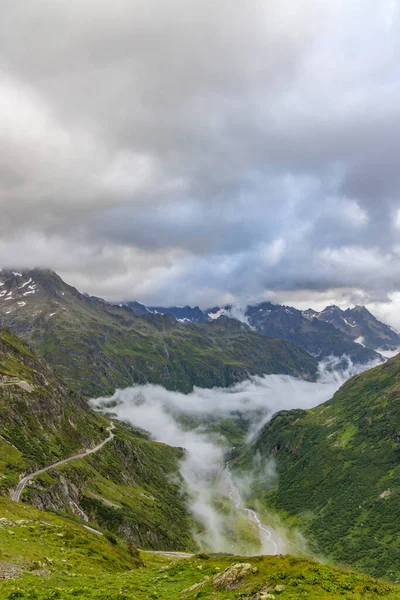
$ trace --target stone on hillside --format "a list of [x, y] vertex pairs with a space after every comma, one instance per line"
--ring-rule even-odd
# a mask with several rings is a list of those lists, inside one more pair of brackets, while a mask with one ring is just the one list
[[252, 565], [249, 563], [238, 563], [231, 566], [226, 569], [220, 574], [214, 576], [213, 581], [213, 586], [218, 589], [224, 589], [227, 591], [231, 591], [237, 588], [244, 581], [246, 577], [252, 570]]

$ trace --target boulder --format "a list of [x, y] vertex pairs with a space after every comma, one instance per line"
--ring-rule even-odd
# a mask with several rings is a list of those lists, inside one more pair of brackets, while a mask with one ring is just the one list
[[217, 589], [222, 590], [231, 591], [235, 589], [243, 583], [248, 574], [252, 573], [252, 565], [249, 563], [238, 563], [231, 566], [226, 569], [221, 573], [214, 576], [213, 581], [213, 586]]

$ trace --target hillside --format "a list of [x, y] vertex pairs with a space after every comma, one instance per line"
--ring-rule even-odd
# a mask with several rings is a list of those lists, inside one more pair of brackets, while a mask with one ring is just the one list
[[[206, 323], [224, 318], [245, 320], [257, 333], [268, 337], [290, 341], [308, 352], [319, 360], [333, 356], [340, 358], [346, 355], [355, 363], [364, 364], [374, 361], [378, 361], [382, 358], [375, 350], [394, 350], [400, 346], [400, 336], [388, 326], [378, 320], [364, 307], [357, 307], [343, 311], [337, 307], [329, 307], [319, 313], [311, 309], [303, 311], [287, 306], [266, 302], [248, 306], [240, 310], [236, 307], [217, 307], [202, 311], [197, 307], [151, 307], [147, 310], [172, 316], [181, 322]], [[126, 305], [132, 305], [132, 310], [136, 310], [133, 302]]]
[[107, 420], [89, 410], [86, 402], [77, 395], [66, 388], [54, 374], [48, 365], [37, 358], [31, 349], [4, 329], [0, 334], [0, 403], [1, 409], [0, 432], [0, 467], [2, 474], [0, 481], [0, 490], [4, 491], [17, 484], [20, 472], [29, 471], [72, 454], [80, 449], [94, 445], [106, 437], [105, 429], [108, 424]]
[[[98, 452], [70, 462], [37, 476], [23, 491], [21, 500], [38, 506], [89, 520], [91, 525], [100, 526], [133, 543], [149, 548], [183, 549], [192, 548], [191, 525], [179, 479], [179, 462], [183, 455], [183, 450], [150, 441], [140, 432], [118, 423], [113, 439]], [[8, 331], [0, 333], [0, 493], [7, 494], [16, 487], [21, 474], [29, 473], [86, 449], [92, 448], [107, 437], [106, 428], [110, 422], [90, 409], [85, 401], [62, 384], [47, 364], [37, 358], [31, 349]]]
[[310, 600], [333, 600], [339, 597], [355, 600], [372, 600], [377, 597], [389, 600], [400, 600], [400, 589], [369, 578], [302, 559], [290, 557], [247, 557], [198, 555], [185, 557], [156, 555], [144, 552], [138, 555], [134, 548], [110, 536], [96, 535], [73, 521], [0, 499], [0, 545], [2, 549], [0, 564], [0, 599], [48, 600], [53, 599], [112, 600], [116, 599], [143, 600], [153, 599], [170, 600], [202, 598], [220, 600], [239, 598], [270, 599], [281, 597], [290, 600], [306, 597]]
[[159, 383], [167, 388], [188, 392], [196, 385], [204, 387], [227, 386], [244, 379], [253, 374], [283, 373], [310, 379], [315, 378], [317, 363], [308, 353], [288, 342], [268, 339], [252, 331], [245, 325], [227, 318], [203, 325], [178, 323], [173, 317], [154, 314], [137, 315], [127, 307], [112, 305], [100, 299], [84, 295], [62, 281], [53, 271], [33, 270], [28, 272], [1, 272], [0, 323], [35, 346], [39, 354], [48, 361], [71, 387], [88, 396], [102, 395], [113, 392], [116, 387], [125, 387], [135, 383]]
[[313, 545], [314, 549], [333, 559], [374, 575], [395, 580], [400, 578], [400, 552], [399, 548], [400, 522], [400, 355], [386, 363], [351, 379], [328, 402], [308, 411], [298, 410], [280, 412], [264, 428], [259, 438], [242, 460], [242, 468], [249, 466], [253, 456], [259, 453], [263, 456], [273, 455], [276, 460], [279, 477], [279, 486], [266, 494], [260, 489], [256, 492], [268, 506], [274, 507], [293, 522], [299, 524]]

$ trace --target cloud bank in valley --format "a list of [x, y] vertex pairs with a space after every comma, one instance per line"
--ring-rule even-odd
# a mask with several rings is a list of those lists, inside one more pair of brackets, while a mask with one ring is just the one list
[[[350, 373], [338, 374], [327, 371], [321, 366], [321, 381], [313, 383], [282, 375], [272, 375], [251, 378], [230, 388], [218, 388], [210, 389], [194, 388], [193, 392], [187, 395], [167, 390], [163, 387], [149, 384], [116, 391], [112, 398], [102, 398], [92, 401], [96, 408], [105, 408], [109, 405], [117, 418], [148, 431], [153, 439], [186, 449], [185, 459], [181, 462], [181, 474], [190, 495], [190, 508], [194, 517], [203, 527], [202, 543], [214, 551], [233, 551], [232, 542], [227, 534], [227, 515], [215, 509], [215, 501], [221, 493], [221, 486], [216, 482], [223, 472], [226, 452], [232, 448], [229, 442], [220, 432], [214, 434], [212, 425], [224, 419], [246, 419], [249, 441], [256, 436], [261, 427], [279, 410], [297, 408], [311, 408], [329, 399]], [[276, 483], [276, 475], [270, 461], [258, 464], [257, 477], [264, 477], [265, 483]], [[245, 481], [236, 483], [244, 493], [250, 482], [249, 473]], [[284, 533], [279, 538], [284, 545]], [[188, 426], [188, 418], [192, 419]]]
[[0, 28], [0, 107], [2, 111], [0, 173], [0, 250], [3, 266], [50, 266], [85, 291], [113, 300], [134, 299], [152, 304], [196, 303], [205, 306], [267, 297], [288, 302], [316, 301], [370, 302], [396, 324], [396, 314], [387, 300], [397, 304], [400, 287], [400, 179], [397, 160], [400, 148], [399, 4], [390, 0], [318, 2], [314, 0], [251, 0], [211, 1], [107, 0], [30, 0], [4, 0]]

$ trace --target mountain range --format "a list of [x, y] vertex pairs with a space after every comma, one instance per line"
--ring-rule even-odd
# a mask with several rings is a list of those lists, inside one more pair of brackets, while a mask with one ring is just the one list
[[[195, 548], [191, 533], [193, 527], [179, 481], [178, 465], [183, 451], [148, 440], [145, 433], [116, 422], [114, 438], [99, 452], [37, 475], [23, 491], [22, 504], [0, 497], [0, 539], [2, 547], [0, 598], [67, 598], [149, 598], [172, 599], [201, 597], [222, 600], [234, 592], [236, 596], [256, 598], [283, 596], [291, 600], [303, 595], [311, 599], [347, 597], [355, 599], [382, 597], [400, 599], [400, 589], [365, 576], [292, 556], [241, 558], [230, 555], [174, 554], [174, 550], [189, 552]], [[285, 411], [277, 414], [235, 463], [243, 469], [257, 456], [274, 456], [278, 466], [279, 486], [271, 490], [256, 489], [256, 498], [307, 532], [315, 551], [364, 571], [393, 580], [398, 577], [398, 479], [400, 361], [398, 356], [382, 366], [351, 379], [330, 402], [309, 411]], [[2, 495], [15, 488], [20, 472], [30, 472], [104, 440], [110, 420], [92, 411], [84, 400], [66, 387], [50, 366], [36, 356], [32, 348], [7, 331], [0, 332], [1, 486]], [[137, 551], [136, 546], [161, 550], [155, 554]]]
[[[50, 270], [0, 271], [0, 326], [8, 328], [0, 330], [0, 540], [6, 550], [0, 556], [0, 598], [184, 598], [268, 598], [272, 596], [320, 598], [400, 598], [399, 588], [365, 577], [296, 557], [243, 558], [226, 555], [193, 555], [197, 548], [193, 534], [197, 525], [189, 510], [180, 468], [185, 450], [150, 440], [147, 433], [91, 409], [86, 397], [114, 392], [115, 387], [150, 382], [187, 393], [195, 386], [227, 386], [256, 374], [286, 374], [313, 381], [317, 373], [317, 359], [346, 355], [359, 363], [383, 360], [377, 350], [396, 350], [399, 336], [361, 306], [343, 311], [333, 305], [320, 313], [267, 303], [248, 307], [242, 313], [233, 307], [209, 309], [147, 307], [136, 302], [119, 306], [79, 292]], [[399, 581], [400, 409], [400, 355], [347, 381], [329, 401], [310, 410], [279, 411], [249, 442], [244, 414], [212, 420], [210, 431], [235, 445], [230, 462], [233, 473], [247, 476], [249, 507], [277, 517], [287, 530], [300, 530], [308, 542], [306, 553], [391, 581]], [[257, 467], [275, 464], [278, 477], [272, 487], [257, 475]], [[184, 418], [183, 427], [207, 429], [200, 414], [192, 421]], [[6, 499], [20, 489], [20, 503]], [[222, 500], [219, 515], [229, 510]], [[155, 550], [161, 554], [146, 554], [142, 549]]]
[[225, 318], [203, 324], [181, 323], [171, 316], [153, 313], [134, 305], [134, 310], [126, 306], [113, 305], [101, 299], [83, 294], [63, 281], [55, 272], [35, 269], [26, 272], [0, 271], [0, 326], [7, 328], [33, 345], [40, 356], [49, 362], [72, 388], [87, 396], [98, 396], [135, 383], [151, 383], [160, 384], [167, 388], [187, 392], [195, 385], [203, 387], [228, 386], [254, 375], [274, 373], [288, 374], [308, 379], [316, 378], [317, 361], [299, 346], [284, 340], [267, 338], [252, 330], [248, 325], [236, 320]]
[[[203, 311], [198, 307], [148, 307], [147, 310], [158, 313], [171, 315], [180, 322], [207, 323], [226, 317], [240, 320], [250, 325], [253, 330], [264, 336], [291, 341], [319, 360], [333, 356], [339, 358], [346, 354], [353, 362], [363, 364], [381, 359], [380, 352], [397, 350], [400, 346], [400, 335], [390, 327], [380, 321], [363, 306], [357, 306], [345, 310], [333, 305], [320, 312], [310, 309], [303, 311], [287, 306], [265, 302], [254, 305], [250, 305], [241, 310], [234, 306], [216, 307]], [[134, 309], [130, 302], [126, 304]], [[143, 310], [147, 308], [141, 305]]]

